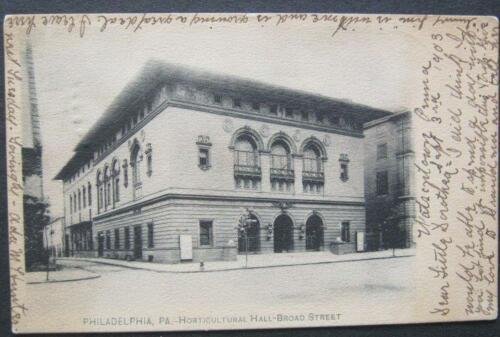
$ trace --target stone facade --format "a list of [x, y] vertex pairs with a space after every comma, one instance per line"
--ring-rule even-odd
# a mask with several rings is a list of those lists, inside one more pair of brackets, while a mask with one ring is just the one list
[[[354, 252], [356, 232], [365, 230], [362, 122], [384, 115], [388, 112], [363, 107], [363, 116], [359, 106], [353, 107], [321, 97], [234, 78], [225, 78], [184, 70], [179, 74], [176, 69], [168, 67], [164, 79], [144, 90], [144, 74], [122, 94], [107, 113], [117, 115], [113, 123], [116, 129], [108, 128], [105, 134], [94, 131], [109, 122], [105, 115], [78, 146], [74, 156], [56, 177], [64, 181], [65, 216], [69, 232], [79, 233], [70, 238], [73, 255], [93, 254], [105, 257], [175, 263], [181, 261], [180, 235], [189, 235], [192, 240], [192, 261], [235, 259], [236, 252], [264, 253], [328, 249], [331, 242], [341, 240], [341, 226], [350, 234], [342, 236]], [[237, 228], [242, 216], [253, 221], [245, 235]], [[126, 96], [142, 95], [135, 106], [126, 105]], [[155, 65], [149, 70], [162, 78], [162, 66]], [[327, 103], [346, 107], [337, 111], [324, 108]], [[115, 107], [121, 102], [129, 111], [125, 114]], [[74, 240], [87, 241], [78, 245]]]
[[379, 246], [394, 245], [404, 247], [414, 246], [413, 231], [413, 223], [415, 216], [414, 181], [414, 152], [413, 148], [411, 115], [408, 111], [397, 114], [367, 123], [364, 127], [365, 141], [365, 186], [367, 229], [377, 242], [382, 239], [382, 243], [374, 243], [375, 248]]

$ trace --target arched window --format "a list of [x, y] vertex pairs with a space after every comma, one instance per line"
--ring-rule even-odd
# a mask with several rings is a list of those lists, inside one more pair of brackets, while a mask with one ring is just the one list
[[99, 213], [103, 206], [103, 197], [104, 191], [102, 175], [101, 171], [99, 170], [97, 173], [96, 183], [97, 195], [98, 213]]
[[142, 185], [141, 180], [141, 173], [140, 168], [141, 164], [140, 147], [136, 141], [132, 147], [130, 159], [130, 164], [132, 168], [132, 178], [133, 193], [134, 199], [139, 198]]
[[113, 193], [113, 206], [114, 208], [116, 202], [119, 202], [120, 198], [120, 183], [119, 185], [120, 177], [120, 166], [119, 162], [116, 158], [113, 162], [112, 167], [112, 173]]
[[303, 152], [303, 191], [306, 193], [321, 193], [323, 190], [324, 181], [323, 160], [321, 153], [321, 149], [314, 142], [310, 142], [304, 147]]
[[104, 207], [107, 208], [111, 203], [111, 183], [110, 170], [108, 166], [106, 166], [104, 170]]
[[124, 159], [123, 162], [122, 166], [123, 170], [123, 183], [125, 188], [127, 188], [128, 184], [128, 164], [127, 159]]
[[234, 145], [234, 167], [235, 183], [237, 188], [252, 189], [257, 189], [261, 178], [260, 159], [256, 141], [251, 135], [244, 133], [236, 138]]
[[92, 199], [91, 184], [89, 181], [87, 186], [88, 202], [88, 206], [91, 206], [92, 204]]
[[285, 141], [278, 139], [271, 144], [271, 169], [270, 173], [271, 185], [272, 190], [279, 191], [291, 191], [293, 188], [294, 177], [293, 162], [290, 147]]
[[82, 188], [82, 207], [85, 208], [86, 208], [87, 205], [86, 190], [85, 184]]

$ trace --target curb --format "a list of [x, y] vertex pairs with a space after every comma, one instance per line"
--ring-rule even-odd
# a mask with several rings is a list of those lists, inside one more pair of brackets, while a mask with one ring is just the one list
[[97, 261], [89, 259], [84, 258], [80, 258], [67, 261], [72, 261], [77, 260], [95, 263], [100, 264], [116, 266], [130, 269], [139, 270], [145, 270], [153, 272], [162, 273], [184, 274], [193, 273], [199, 273], [222, 272], [226, 271], [247, 270], [254, 269], [277, 268], [282, 267], [301, 266], [327, 264], [341, 263], [346, 262], [356, 262], [361, 261], [376, 260], [398, 258], [412, 257], [416, 255], [400, 255], [398, 256], [394, 256], [376, 257], [360, 259], [353, 259], [334, 261], [325, 261], [304, 263], [286, 264], [264, 266], [236, 267], [232, 268], [216, 269], [200, 271], [201, 270], [179, 271], [157, 270], [144, 267], [129, 266], [110, 262], [106, 261]]
[[26, 284], [40, 284], [55, 283], [70, 282], [74, 282], [78, 281], [94, 279], [99, 278], [102, 276], [97, 274], [98, 275], [94, 275], [86, 277], [73, 279], [59, 280], [38, 281], [30, 282], [26, 282]]

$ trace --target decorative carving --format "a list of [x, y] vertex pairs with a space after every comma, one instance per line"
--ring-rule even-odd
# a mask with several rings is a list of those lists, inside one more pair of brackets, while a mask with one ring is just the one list
[[290, 201], [282, 200], [278, 200], [280, 201], [276, 201], [272, 202], [273, 206], [278, 208], [282, 210], [280, 211], [285, 211], [285, 210], [293, 207], [293, 203]]
[[326, 148], [327, 147], [331, 144], [331, 141], [329, 135], [325, 135], [323, 139], [323, 142]]
[[270, 130], [268, 125], [264, 124], [263, 124], [260, 129], [260, 132], [263, 137], [266, 138], [270, 135]]
[[229, 118], [227, 118], [224, 120], [223, 129], [226, 133], [231, 133], [233, 131], [234, 127], [233, 120]]
[[345, 162], [349, 162], [348, 154], [342, 153], [341, 152], [339, 159], [339, 161]]
[[300, 135], [300, 130], [299, 129], [295, 130], [295, 131], [292, 137], [296, 142], [299, 142], [301, 138]]
[[210, 141], [210, 137], [206, 135], [199, 135], [197, 139], [197, 140], [196, 144], [199, 145], [211, 146], [212, 145]]

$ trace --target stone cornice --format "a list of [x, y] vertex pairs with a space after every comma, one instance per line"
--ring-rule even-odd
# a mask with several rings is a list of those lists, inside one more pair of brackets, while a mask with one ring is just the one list
[[170, 199], [198, 200], [221, 201], [239, 201], [260, 203], [269, 202], [286, 201], [295, 204], [308, 204], [325, 205], [360, 206], [364, 206], [365, 202], [351, 201], [325, 200], [304, 199], [302, 198], [277, 199], [276, 197], [264, 197], [242, 196], [207, 195], [198, 194], [176, 193], [167, 193], [160, 196], [145, 200], [138, 200], [136, 203], [124, 206], [120, 208], [112, 210], [106, 213], [94, 216], [94, 220], [99, 220], [103, 219], [126, 212], [149, 205], [162, 201]]

